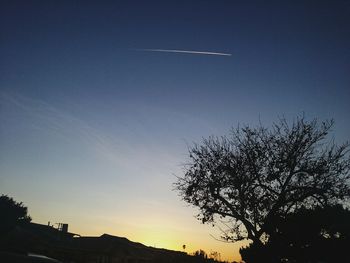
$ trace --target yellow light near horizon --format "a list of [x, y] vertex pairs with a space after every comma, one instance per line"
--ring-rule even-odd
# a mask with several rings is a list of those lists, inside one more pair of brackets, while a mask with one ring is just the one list
[[[149, 215], [148, 217], [140, 218], [133, 216], [126, 218], [116, 215], [100, 216], [102, 215], [85, 216], [78, 214], [73, 217], [71, 215], [66, 215], [62, 212], [52, 211], [57, 213], [57, 216], [48, 218], [44, 217], [35, 217], [33, 220], [39, 223], [47, 224], [48, 219], [52, 220], [56, 217], [65, 222], [69, 222], [69, 231], [86, 236], [99, 236], [105, 233], [121, 237], [125, 237], [134, 242], [138, 242], [150, 247], [163, 248], [178, 251], [183, 251], [189, 254], [201, 249], [209, 254], [213, 251], [220, 252], [222, 260], [227, 260], [232, 262], [234, 260], [239, 261], [240, 257], [238, 248], [248, 243], [241, 242], [236, 244], [231, 243], [227, 244], [216, 240], [209, 235], [219, 236], [219, 233], [215, 233], [215, 229], [197, 222], [184, 222], [177, 218], [163, 217], [161, 218]], [[84, 223], [82, 224], [81, 218], [84, 218]], [[186, 249], [183, 250], [183, 245], [186, 245]]]
[[[196, 251], [200, 249], [204, 250], [208, 254], [214, 251], [219, 252], [221, 256], [221, 260], [236, 261], [240, 261], [241, 258], [238, 252], [235, 253], [234, 251], [238, 251], [238, 248], [244, 245], [248, 245], [248, 242], [230, 243], [224, 243], [209, 237], [206, 234], [197, 236], [189, 236], [183, 235], [169, 231], [142, 231], [139, 236], [135, 237], [137, 241], [145, 245], [158, 248], [163, 248], [178, 251], [182, 251], [188, 254], [192, 254]], [[183, 245], [187, 245], [184, 251]]]

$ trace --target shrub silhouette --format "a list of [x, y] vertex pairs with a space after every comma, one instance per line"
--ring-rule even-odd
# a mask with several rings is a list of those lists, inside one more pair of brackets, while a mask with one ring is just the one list
[[297, 213], [286, 218], [282, 218], [275, 223], [275, 232], [271, 234], [269, 241], [264, 246], [259, 248], [253, 244], [245, 248], [240, 249], [241, 256], [248, 263], [261, 261], [261, 254], [271, 262], [283, 262], [287, 260], [290, 262], [336, 262], [347, 257], [347, 248], [350, 243], [350, 211], [344, 208], [340, 204], [335, 206], [319, 207], [312, 209], [302, 209]]
[[0, 214], [1, 212], [0, 221], [0, 234], [3, 234], [8, 232], [12, 230], [15, 226], [27, 223], [31, 222], [31, 218], [28, 214], [28, 208], [24, 206], [22, 202], [16, 202], [13, 198], [9, 197], [6, 195], [1, 195], [0, 198]]

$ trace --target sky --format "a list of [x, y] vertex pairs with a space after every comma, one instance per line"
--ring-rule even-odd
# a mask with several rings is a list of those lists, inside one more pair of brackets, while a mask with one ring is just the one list
[[188, 159], [188, 147], [208, 136], [228, 134], [231, 128], [241, 124], [257, 125], [260, 121], [268, 127], [282, 115], [290, 120], [303, 113], [308, 119], [317, 118], [321, 120], [334, 118], [335, 126], [332, 135], [339, 142], [350, 140], [349, 107], [350, 91], [350, 1], [97, 1], [4, 1], [0, 4], [0, 193], [9, 195], [27, 206], [34, 222], [69, 223], [69, 231], [83, 235], [114, 234], [151, 246], [182, 250], [183, 243], [189, 253], [199, 249], [221, 252], [222, 259], [239, 260], [238, 250], [242, 243], [228, 244], [215, 240], [221, 234], [217, 228], [201, 224], [195, 217], [197, 210], [183, 202], [173, 189], [176, 176], [183, 175], [183, 165]]

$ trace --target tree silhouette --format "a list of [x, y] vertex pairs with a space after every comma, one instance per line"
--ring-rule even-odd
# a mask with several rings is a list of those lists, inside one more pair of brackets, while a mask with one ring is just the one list
[[218, 137], [211, 137], [203, 140], [202, 145], [195, 144], [189, 151], [189, 163], [185, 165], [185, 173], [183, 177], [179, 177], [175, 185], [180, 194], [185, 201], [199, 208], [198, 218], [204, 223], [214, 224], [224, 220], [230, 220], [229, 228], [223, 232], [223, 238], [228, 241], [235, 241], [249, 238], [257, 248], [262, 247], [276, 231], [275, 222], [296, 213], [302, 209], [339, 203], [346, 200], [350, 197], [349, 173], [350, 167], [350, 159], [348, 153], [348, 143], [338, 146], [326, 139], [333, 125], [333, 120], [320, 123], [316, 120], [308, 121], [302, 116], [298, 118], [290, 124], [283, 117], [269, 129], [261, 125], [255, 128], [247, 127], [233, 129], [230, 136]]
[[194, 256], [195, 256], [202, 259], [206, 259], [208, 258], [207, 254], [204, 250], [200, 249], [201, 250], [198, 250], [194, 252]]
[[28, 213], [27, 207], [24, 206], [22, 202], [17, 202], [12, 198], [11, 198], [6, 195], [1, 195], [0, 198], [0, 210], [1, 214], [0, 219], [0, 234], [3, 234], [12, 230], [15, 226], [27, 223], [31, 221], [31, 219]]

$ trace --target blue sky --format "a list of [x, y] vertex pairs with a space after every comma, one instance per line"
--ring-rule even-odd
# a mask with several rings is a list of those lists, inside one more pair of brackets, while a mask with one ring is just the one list
[[[187, 161], [187, 145], [206, 136], [227, 134], [231, 127], [241, 123], [255, 125], [261, 120], [267, 126], [283, 114], [290, 120], [303, 113], [309, 118], [335, 118], [334, 136], [339, 142], [349, 140], [350, 126], [348, 119], [350, 92], [350, 5], [347, 1], [111, 1], [2, 1], [0, 11], [1, 40], [0, 45], [0, 143], [0, 191], [28, 204], [33, 219], [38, 222], [68, 222], [71, 230], [85, 235], [98, 235], [106, 232], [160, 247], [181, 249], [184, 242], [190, 251], [201, 248], [217, 250], [227, 258], [237, 258], [237, 245], [227, 245], [213, 240], [209, 234], [217, 234], [216, 230], [199, 224], [194, 218], [195, 209], [186, 206], [171, 188], [176, 176], [182, 173], [181, 164]], [[231, 53], [231, 57], [140, 51], [136, 49], [171, 49]]]

